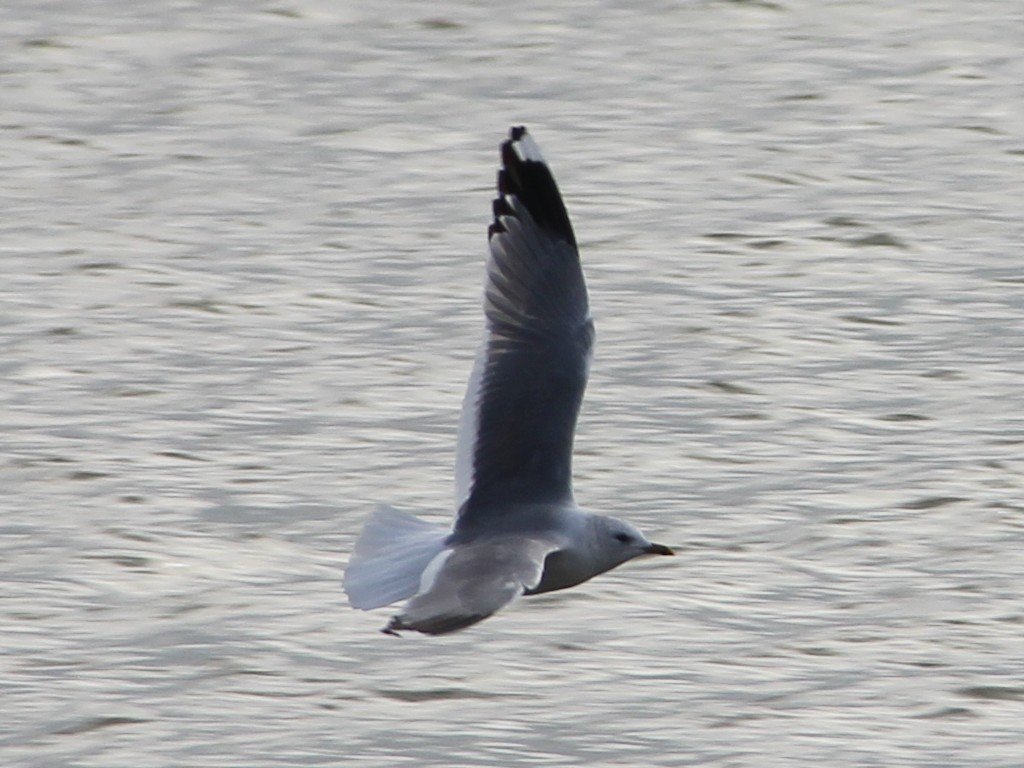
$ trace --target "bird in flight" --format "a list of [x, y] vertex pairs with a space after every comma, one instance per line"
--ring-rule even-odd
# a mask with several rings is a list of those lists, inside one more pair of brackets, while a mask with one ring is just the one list
[[641, 555], [673, 555], [671, 548], [651, 542], [631, 523], [579, 509], [573, 498], [571, 463], [575, 427], [587, 380], [594, 339], [594, 328], [574, 232], [555, 180], [538, 147], [524, 127], [513, 127], [500, 149], [501, 165], [488, 235], [489, 247], [484, 301], [486, 339], [473, 368], [460, 419], [456, 467], [456, 518], [448, 529], [386, 506], [378, 509], [367, 519], [345, 572], [344, 587], [352, 607], [368, 610], [408, 600], [382, 631], [391, 635], [407, 629], [437, 635], [462, 629], [487, 618], [519, 597], [572, 587]]

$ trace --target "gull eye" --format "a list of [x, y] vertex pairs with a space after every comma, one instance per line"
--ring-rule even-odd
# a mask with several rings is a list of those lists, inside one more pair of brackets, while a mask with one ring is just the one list
[[633, 537], [628, 534], [622, 532], [614, 534], [614, 538], [619, 542], [623, 544], [627, 544], [632, 543]]

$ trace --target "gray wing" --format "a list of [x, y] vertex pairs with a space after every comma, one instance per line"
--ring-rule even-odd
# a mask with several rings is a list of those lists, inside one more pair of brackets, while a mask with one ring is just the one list
[[491, 615], [540, 583], [545, 557], [557, 548], [555, 544], [539, 539], [526, 538], [514, 539], [504, 537], [500, 542], [488, 541], [451, 547], [437, 556], [424, 573], [422, 589], [404, 607], [401, 613], [393, 617], [383, 631], [392, 635], [402, 630], [413, 630], [429, 634], [442, 634], [467, 627]]
[[498, 197], [494, 202], [494, 219], [489, 229], [490, 252], [485, 293], [487, 337], [470, 382], [460, 426], [457, 489], [460, 527], [496, 511], [524, 503], [565, 501], [571, 499], [571, 456], [576, 422], [586, 383], [594, 336], [583, 275], [573, 230], [554, 178], [525, 128], [517, 127], [501, 147], [502, 167], [498, 175]]

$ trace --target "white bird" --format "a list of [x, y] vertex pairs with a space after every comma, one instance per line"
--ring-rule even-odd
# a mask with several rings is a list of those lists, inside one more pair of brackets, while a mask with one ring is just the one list
[[495, 613], [518, 597], [572, 587], [643, 554], [673, 555], [669, 547], [651, 542], [628, 522], [580, 510], [573, 498], [571, 464], [575, 426], [586, 384], [595, 334], [574, 233], [557, 185], [535, 142], [523, 127], [514, 127], [502, 145], [493, 220], [488, 231], [490, 257], [487, 264], [484, 308], [488, 333], [472, 372], [460, 420], [456, 470], [456, 518], [450, 530], [384, 506], [366, 521], [345, 573], [344, 587], [352, 607], [368, 610], [410, 598], [382, 631], [392, 635], [403, 629], [438, 635], [467, 627]]

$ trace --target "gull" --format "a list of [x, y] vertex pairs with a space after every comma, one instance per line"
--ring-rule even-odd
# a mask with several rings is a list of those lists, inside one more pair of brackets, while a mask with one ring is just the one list
[[574, 432], [592, 358], [594, 327], [574, 232], [553, 175], [525, 126], [513, 127], [500, 148], [501, 165], [488, 235], [490, 255], [487, 263], [484, 301], [486, 336], [471, 375], [460, 418], [456, 462], [456, 517], [450, 530], [389, 507], [378, 508], [366, 521], [344, 574], [344, 588], [353, 608], [368, 610], [408, 600], [381, 631], [395, 635], [405, 629], [436, 635], [463, 629], [484, 619], [521, 597], [572, 587], [642, 555], [673, 555], [671, 548], [651, 542], [631, 523], [582, 510], [574, 501], [571, 467]]

